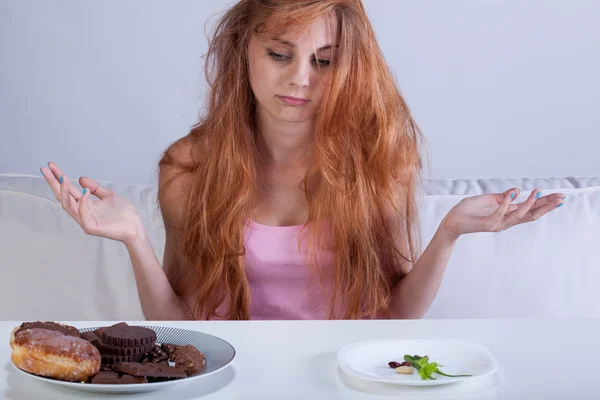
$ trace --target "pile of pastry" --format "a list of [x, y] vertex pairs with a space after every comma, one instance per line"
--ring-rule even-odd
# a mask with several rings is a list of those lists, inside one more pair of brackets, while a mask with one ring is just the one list
[[205, 364], [205, 355], [192, 345], [181, 346], [167, 343], [158, 344], [156, 333], [151, 329], [139, 326], [130, 326], [124, 322], [108, 327], [103, 327], [96, 330], [82, 333], [74, 327], [57, 322], [23, 322], [11, 332], [10, 344], [12, 351], [11, 358], [16, 367], [33, 374], [65, 381], [99, 384], [127, 384], [157, 382], [184, 378], [201, 373]]

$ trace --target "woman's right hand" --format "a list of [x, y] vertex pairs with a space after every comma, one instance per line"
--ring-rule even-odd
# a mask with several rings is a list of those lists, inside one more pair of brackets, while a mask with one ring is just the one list
[[[145, 231], [140, 218], [134, 206], [129, 202], [115, 193], [101, 186], [92, 179], [85, 177], [79, 178], [79, 183], [84, 189], [83, 193], [69, 182], [68, 176], [64, 175], [57, 165], [53, 163], [48, 163], [49, 168], [41, 168], [41, 172], [47, 182], [65, 211], [79, 224], [85, 233], [92, 235], [120, 241], [127, 245], [133, 244], [143, 238]], [[99, 199], [90, 198], [91, 194]]]

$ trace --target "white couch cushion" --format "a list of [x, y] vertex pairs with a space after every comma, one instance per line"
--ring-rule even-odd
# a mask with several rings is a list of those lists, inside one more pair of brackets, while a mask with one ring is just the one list
[[429, 185], [421, 209], [424, 243], [428, 243], [445, 214], [465, 196], [493, 192], [503, 192], [515, 186], [523, 190], [514, 202], [524, 202], [534, 188], [543, 188], [543, 195], [558, 192], [567, 194], [563, 206], [532, 223], [518, 225], [499, 233], [479, 233], [462, 236], [457, 242], [439, 291], [425, 318], [496, 318], [555, 317], [600, 317], [600, 177], [561, 179], [512, 179], [436, 181]]
[[[128, 254], [124, 246], [119, 242], [86, 235], [79, 226], [63, 209], [42, 177], [6, 175], [0, 177], [0, 265], [6, 277], [0, 281], [0, 315], [1, 319], [24, 320], [46, 319], [53, 320], [119, 320], [123, 319], [140, 320], [144, 319]], [[155, 190], [148, 187], [113, 183], [106, 186], [129, 198], [136, 206], [148, 231], [151, 242], [162, 260], [164, 241], [164, 231], [156, 203]]]
[[[544, 188], [544, 193], [563, 192], [568, 196], [563, 207], [533, 223], [514, 227], [501, 233], [472, 234], [459, 239], [437, 297], [425, 318], [558, 317], [600, 317], [600, 275], [597, 257], [600, 246], [600, 177], [579, 178], [460, 180], [449, 181], [435, 180], [426, 182], [421, 200], [421, 221], [424, 244], [428, 243], [439, 223], [450, 208], [466, 196], [489, 192], [502, 192], [515, 185], [523, 190], [517, 201], [521, 201], [536, 187]], [[0, 281], [0, 315], [2, 319], [25, 320], [41, 319], [58, 320], [139, 320], [143, 318], [133, 274], [127, 252], [121, 243], [85, 235], [74, 221], [64, 212], [41, 176], [0, 174], [0, 264], [5, 275]], [[132, 201], [143, 220], [160, 261], [164, 250], [164, 230], [156, 202], [156, 187], [102, 182], [103, 186], [115, 191]]]

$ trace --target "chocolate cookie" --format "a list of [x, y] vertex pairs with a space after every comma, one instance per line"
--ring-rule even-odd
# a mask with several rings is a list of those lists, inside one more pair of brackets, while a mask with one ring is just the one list
[[65, 335], [70, 336], [81, 337], [78, 329], [74, 327], [53, 322], [47, 321], [44, 322], [40, 321], [34, 322], [26, 322], [22, 323], [19, 327], [14, 333], [15, 337], [20, 331], [27, 329], [37, 328], [50, 330], [55, 331], [59, 331]]
[[126, 347], [144, 347], [150, 345], [154, 345], [156, 341], [156, 333], [150, 329], [138, 326], [115, 326], [105, 329], [103, 333], [102, 332], [101, 342], [108, 345]]
[[175, 350], [174, 355], [175, 366], [178, 367], [183, 368], [188, 376], [195, 375], [202, 372], [204, 366], [205, 360], [205, 355], [192, 345], [185, 345]]

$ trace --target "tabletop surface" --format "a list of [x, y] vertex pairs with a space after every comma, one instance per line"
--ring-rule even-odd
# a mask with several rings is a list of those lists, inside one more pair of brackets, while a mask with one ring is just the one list
[[[0, 346], [0, 396], [4, 399], [97, 399], [105, 398], [187, 399], [371, 399], [392, 398], [417, 399], [600, 399], [598, 380], [600, 353], [600, 319], [499, 319], [494, 320], [396, 320], [350, 321], [126, 321], [131, 325], [165, 325], [204, 332], [226, 340], [236, 348], [236, 356], [230, 366], [215, 374], [179, 387], [151, 393], [127, 395], [103, 395], [80, 392], [39, 381], [16, 371], [10, 363], [9, 337], [13, 328], [23, 321], [0, 321], [0, 337], [4, 337]], [[386, 384], [356, 379], [339, 370], [336, 356], [338, 349], [353, 342], [378, 339], [461, 339], [476, 342], [486, 347], [496, 360], [498, 368], [492, 375], [436, 387], [412, 387]], [[57, 321], [80, 328], [109, 325], [122, 321]]]

